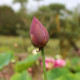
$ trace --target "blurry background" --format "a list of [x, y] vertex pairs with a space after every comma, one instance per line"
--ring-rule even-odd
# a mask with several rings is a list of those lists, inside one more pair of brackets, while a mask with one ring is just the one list
[[80, 55], [80, 0], [0, 0], [0, 53], [13, 52], [14, 54], [22, 57], [26, 55], [32, 54], [33, 49], [35, 49], [31, 43], [29, 35], [30, 28], [33, 17], [34, 16], [46, 27], [49, 33], [50, 38], [48, 43], [45, 49], [46, 56], [51, 56], [53, 57], [57, 55], [61, 55], [64, 59], [68, 58], [79, 57]]
[[79, 51], [80, 45], [80, 40], [79, 42], [80, 36], [80, 3], [79, 5], [80, 1], [78, 0], [59, 0], [7, 0], [1, 0], [0, 3], [0, 52], [13, 51], [15, 53], [28, 53], [28, 52], [30, 48], [33, 49], [33, 46], [30, 41], [29, 34], [31, 23], [33, 16], [36, 16], [41, 22], [48, 30], [50, 36], [50, 40], [47, 46], [46, 45], [46, 50], [45, 50], [47, 55], [51, 55], [60, 54], [65, 57], [69, 56], [74, 55], [80, 54], [80, 49]]

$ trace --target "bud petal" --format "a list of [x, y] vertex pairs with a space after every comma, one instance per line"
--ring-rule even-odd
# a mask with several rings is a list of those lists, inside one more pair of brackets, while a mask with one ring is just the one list
[[39, 47], [44, 47], [48, 41], [49, 40], [49, 36], [48, 32], [44, 26], [34, 17], [31, 25], [30, 32], [30, 37], [32, 42], [34, 46]]

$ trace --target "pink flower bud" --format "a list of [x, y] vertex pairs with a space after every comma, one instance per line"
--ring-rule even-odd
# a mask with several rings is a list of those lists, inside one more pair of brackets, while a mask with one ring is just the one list
[[34, 17], [31, 25], [30, 32], [30, 37], [32, 42], [35, 47], [44, 47], [48, 41], [49, 39], [49, 35], [47, 29]]
[[[46, 69], [49, 70], [53, 68], [55, 63], [55, 60], [52, 58], [47, 58], [45, 61]], [[43, 63], [41, 62], [42, 67], [43, 65]]]
[[57, 59], [55, 62], [54, 68], [55, 66], [55, 68], [58, 67], [64, 67], [66, 64], [65, 60], [61, 59]]

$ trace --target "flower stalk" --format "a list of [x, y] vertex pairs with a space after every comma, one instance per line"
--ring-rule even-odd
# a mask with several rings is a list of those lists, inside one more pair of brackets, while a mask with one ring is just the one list
[[43, 66], [44, 76], [44, 80], [47, 80], [47, 76], [45, 63], [45, 59], [44, 48], [41, 48], [41, 52], [42, 56]]

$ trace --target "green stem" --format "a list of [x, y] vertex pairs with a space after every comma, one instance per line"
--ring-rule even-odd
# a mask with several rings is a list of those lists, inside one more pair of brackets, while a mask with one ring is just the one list
[[44, 80], [47, 80], [47, 76], [45, 63], [45, 59], [44, 48], [41, 49], [42, 56], [43, 66], [44, 76]]

